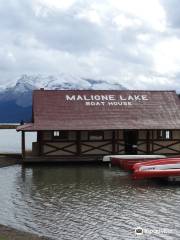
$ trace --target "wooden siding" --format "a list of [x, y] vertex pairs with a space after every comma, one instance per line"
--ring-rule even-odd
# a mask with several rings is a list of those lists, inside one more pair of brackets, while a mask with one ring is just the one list
[[139, 137], [137, 147], [138, 145], [138, 154], [156, 154], [175, 155], [179, 155], [180, 153], [180, 130], [172, 130], [172, 139], [160, 139], [162, 140], [157, 139], [157, 130], [149, 130], [149, 140], [147, 140], [147, 134], [148, 130], [144, 131], [139, 131]]
[[[52, 131], [43, 131], [37, 135], [41, 135], [39, 143], [33, 143], [33, 149], [34, 155], [51, 156], [78, 156], [97, 155], [122, 154], [126, 154], [125, 149], [125, 143], [123, 135], [123, 130], [118, 130], [114, 131], [108, 130], [104, 132], [104, 139], [100, 140], [88, 140], [88, 131], [69, 131], [69, 137], [67, 141], [61, 140], [57, 140], [52, 138]], [[161, 140], [157, 139], [157, 130], [139, 130], [138, 133], [137, 150], [137, 154], [155, 154], [176, 155], [180, 155], [180, 130], [172, 130], [172, 140]], [[42, 149], [40, 150], [38, 154], [38, 149]]]
[[[88, 137], [88, 131], [79, 131], [79, 138], [76, 131], [69, 131], [69, 136], [67, 141], [53, 139], [52, 136], [52, 132], [50, 131], [46, 131], [42, 132], [42, 141], [41, 143], [42, 155], [50, 156], [54, 155], [55, 156], [59, 156], [80, 155], [103, 155], [112, 154], [113, 148], [112, 140], [113, 132], [114, 131], [104, 131], [104, 139], [102, 140], [89, 140]], [[34, 145], [34, 149], [38, 149], [35, 143]]]

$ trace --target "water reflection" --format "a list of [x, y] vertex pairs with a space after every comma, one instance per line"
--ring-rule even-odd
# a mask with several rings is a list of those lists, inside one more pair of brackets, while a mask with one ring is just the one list
[[132, 181], [130, 177], [117, 168], [109, 168], [105, 166], [86, 165], [70, 166], [56, 165], [44, 166], [41, 165], [25, 167], [17, 166], [0, 169], [0, 179], [1, 183], [0, 190], [0, 209], [1, 223], [6, 223], [19, 228], [44, 234], [55, 239], [137, 239], [134, 233], [134, 228], [139, 227], [153, 229], [158, 229], [167, 228], [173, 230], [172, 233], [159, 235], [155, 234], [151, 235], [151, 239], [180, 239], [179, 217], [180, 211], [177, 207], [180, 200], [180, 186], [164, 185], [149, 181], [139, 182]]

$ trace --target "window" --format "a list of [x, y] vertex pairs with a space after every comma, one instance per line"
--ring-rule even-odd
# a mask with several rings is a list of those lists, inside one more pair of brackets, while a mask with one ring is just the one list
[[88, 131], [88, 136], [89, 140], [103, 140], [104, 139], [104, 135], [103, 131], [90, 131], [89, 133]]
[[66, 131], [53, 131], [53, 138], [55, 139], [64, 140], [68, 140], [68, 132]]
[[164, 139], [169, 140], [167, 139], [172, 139], [172, 131], [170, 130], [158, 130], [157, 133], [157, 138], [160, 139]]
[[59, 137], [59, 131], [54, 131], [54, 135], [52, 136], [56, 137]]

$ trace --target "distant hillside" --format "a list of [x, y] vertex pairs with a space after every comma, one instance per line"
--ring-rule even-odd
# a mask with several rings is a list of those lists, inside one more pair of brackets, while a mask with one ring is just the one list
[[3, 123], [18, 123], [22, 121], [20, 120], [29, 121], [31, 120], [32, 107], [31, 106], [25, 107], [18, 106], [14, 101], [8, 101], [6, 102], [0, 102], [0, 110], [2, 114], [1, 114], [0, 118], [0, 122]]
[[31, 76], [27, 75], [23, 75], [15, 81], [14, 85], [5, 88], [0, 90], [0, 112], [1, 110], [0, 119], [0, 123], [18, 123], [22, 120], [26, 121], [31, 121], [32, 109], [32, 90], [43, 88], [51, 90], [56, 89], [84, 89], [101, 90], [99, 89], [108, 90], [123, 90], [127, 89], [120, 84], [111, 82], [103, 80], [99, 80], [80, 78], [75, 77], [70, 75], [61, 74], [57, 76], [47, 76], [35, 75]]

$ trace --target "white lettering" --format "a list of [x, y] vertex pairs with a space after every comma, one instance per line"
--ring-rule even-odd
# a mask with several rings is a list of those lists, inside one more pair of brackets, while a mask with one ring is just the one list
[[88, 106], [99, 106], [103, 105], [104, 107], [105, 103], [106, 102], [95, 102], [91, 101], [89, 102], [85, 102], [85, 105]]
[[135, 101], [139, 100], [140, 102], [141, 98], [139, 95], [134, 95], [134, 100], [137, 100]]
[[124, 97], [121, 95], [119, 97], [121, 101], [126, 101], [126, 98], [122, 98]]
[[147, 96], [148, 95], [142, 95], [142, 100], [146, 100], [145, 101], [149, 100]]
[[66, 95], [66, 100], [68, 100], [73, 101], [71, 100], [75, 101], [76, 99], [75, 100], [75, 95], [69, 96], [70, 95]]
[[109, 106], [114, 105], [115, 102], [108, 102], [108, 104]]
[[82, 101], [83, 99], [84, 98], [80, 95], [78, 95], [76, 99], [77, 101], [80, 100]]
[[101, 97], [102, 101], [106, 100], [107, 102], [109, 100], [108, 95], [102, 95]]
[[90, 98], [89, 98], [85, 95], [83, 95], [84, 100], [89, 101], [92, 99]]
[[115, 99], [115, 95], [109, 95], [109, 100], [114, 101]]
[[98, 100], [97, 101], [101, 100], [101, 97], [99, 95], [95, 95], [94, 98], [94, 100]]
[[[65, 98], [68, 101], [81, 101], [94, 102], [99, 101], [103, 106], [106, 102], [110, 101], [109, 105], [113, 105], [113, 101], [115, 101], [117, 100], [117, 96], [115, 95], [88, 95], [90, 96], [84, 95], [66, 95]], [[119, 95], [119, 100], [120, 100], [117, 105], [127, 105], [132, 105], [132, 102], [137, 101], [145, 101], [149, 100], [147, 96], [148, 95], [126, 95], [128, 96]], [[127, 102], [124, 104], [123, 103], [123, 102]]]
[[128, 102], [122, 101], [124, 102], [108, 102], [108, 105], [111, 106], [119, 106], [126, 105], [124, 106], [131, 105], [132, 105], [132, 102]]
[[96, 102], [96, 105], [99, 106], [101, 105], [100, 102]]
[[130, 101], [134, 101], [134, 97], [130, 95], [128, 97], [129, 102]]

